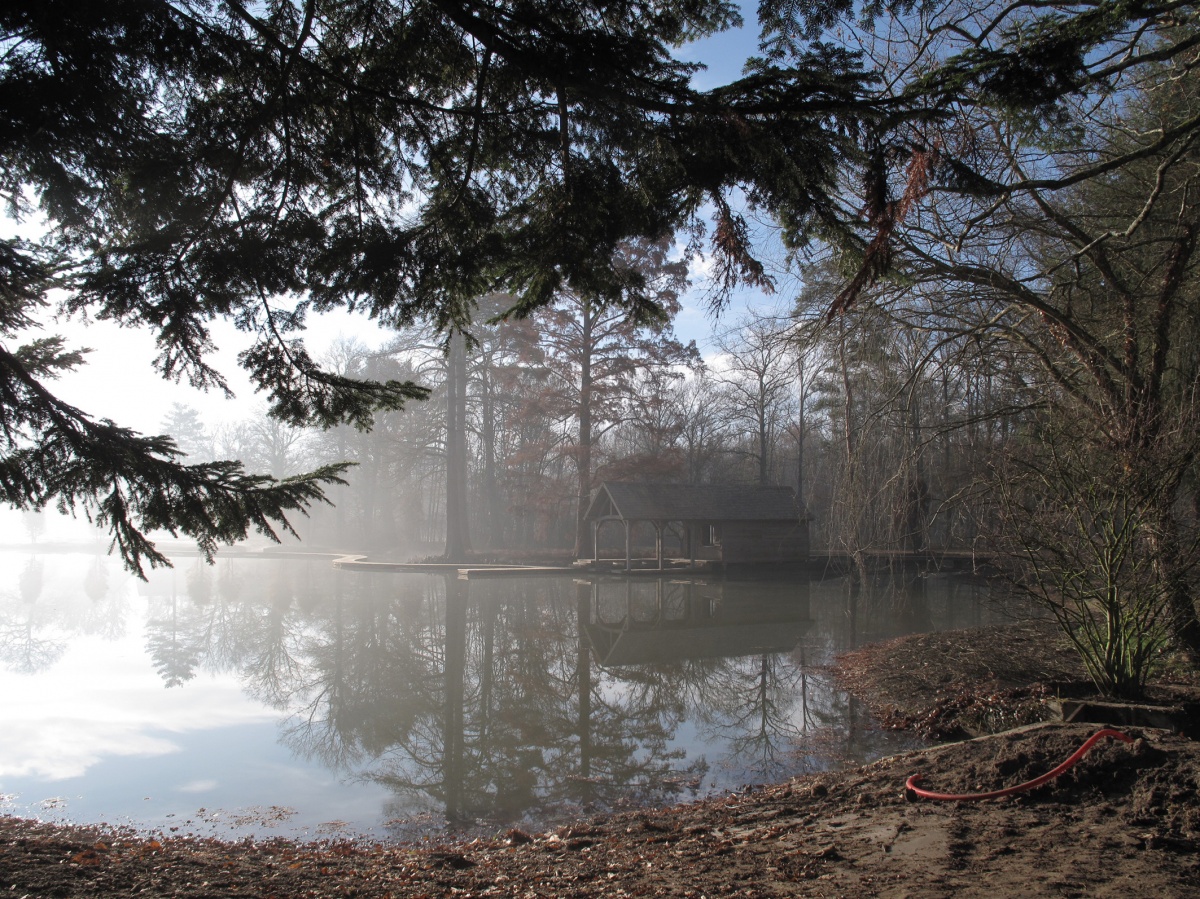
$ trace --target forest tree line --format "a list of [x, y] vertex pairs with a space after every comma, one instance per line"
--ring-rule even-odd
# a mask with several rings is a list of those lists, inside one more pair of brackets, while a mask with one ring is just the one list
[[706, 362], [695, 346], [676, 339], [671, 323], [637, 326], [618, 311], [594, 308], [576, 294], [564, 293], [554, 305], [530, 318], [474, 325], [470, 341], [450, 348], [428, 331], [401, 333], [379, 348], [344, 339], [332, 346], [326, 363], [340, 374], [413, 381], [430, 388], [430, 398], [398, 412], [379, 413], [370, 432], [343, 426], [327, 431], [293, 428], [265, 416], [209, 428], [194, 409], [177, 404], [162, 424], [192, 459], [239, 458], [252, 470], [283, 478], [335, 460], [355, 462], [331, 500], [298, 526], [305, 541], [314, 545], [415, 556], [442, 553], [446, 535], [449, 422], [462, 422], [469, 548], [478, 554], [576, 550], [578, 506], [602, 480], [791, 486], [810, 518], [814, 547], [862, 550], [970, 548], [985, 530], [973, 485], [1013, 434], [1031, 400], [1031, 375], [1014, 355], [965, 335], [955, 344], [896, 327], [886, 315], [863, 306], [827, 322], [815, 294], [804, 294], [791, 315], [751, 316], [724, 325]]

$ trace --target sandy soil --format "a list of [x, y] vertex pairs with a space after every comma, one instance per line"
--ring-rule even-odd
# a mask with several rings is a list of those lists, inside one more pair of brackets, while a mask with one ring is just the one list
[[[1200, 744], [1163, 730], [1126, 728], [1136, 743], [1101, 743], [1068, 774], [1035, 791], [977, 804], [909, 801], [903, 787], [909, 774], [921, 773], [926, 787], [952, 793], [991, 790], [1023, 782], [1055, 767], [1097, 729], [1095, 725], [1045, 722], [878, 761], [864, 769], [814, 777], [674, 808], [598, 818], [537, 835], [514, 831], [484, 840], [421, 846], [158, 839], [0, 818], [0, 888], [12, 897], [140, 895], [146, 897], [456, 896], [893, 897], [1192, 897], [1200, 895]], [[897, 640], [843, 657], [840, 673], [859, 690], [875, 689], [876, 705], [889, 721], [945, 735], [1047, 717], [1047, 701], [1063, 691], [1083, 692], [1069, 658], [1020, 631], [999, 630]]]

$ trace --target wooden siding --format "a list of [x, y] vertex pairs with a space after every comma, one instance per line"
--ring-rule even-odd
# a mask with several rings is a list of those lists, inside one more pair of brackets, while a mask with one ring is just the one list
[[804, 561], [808, 555], [807, 527], [799, 523], [759, 522], [721, 522], [721, 545], [712, 548], [720, 551], [716, 558], [728, 564], [755, 563], [774, 563]]

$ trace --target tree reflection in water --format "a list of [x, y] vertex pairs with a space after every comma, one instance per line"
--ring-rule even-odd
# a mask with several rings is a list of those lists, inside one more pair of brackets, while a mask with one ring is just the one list
[[410, 727], [389, 734], [388, 744], [365, 774], [406, 796], [394, 811], [410, 814], [414, 797], [433, 799], [453, 824], [518, 821], [527, 816], [545, 817], [624, 801], [653, 802], [676, 796], [681, 783], [698, 779], [703, 762], [687, 762], [668, 746], [678, 722], [678, 704], [660, 691], [628, 691], [613, 679], [599, 676], [570, 605], [562, 597], [563, 584], [550, 581], [487, 583], [478, 602], [470, 595], [480, 585], [448, 576], [427, 582], [424, 606], [438, 610], [439, 627], [428, 626], [417, 633], [411, 656], [422, 663], [398, 689], [394, 702], [413, 710]]
[[596, 584], [597, 626], [592, 638], [603, 659], [625, 665], [646, 665], [667, 692], [677, 697], [707, 743], [722, 746], [722, 754], [714, 763], [745, 780], [774, 780], [825, 767], [838, 758], [860, 758], [869, 751], [861, 742], [863, 711], [807, 662], [814, 640], [809, 605], [809, 584], [804, 581], [774, 581], [701, 583], [637, 582], [626, 580], [618, 584]]
[[0, 662], [10, 669], [25, 674], [32, 674], [53, 664], [65, 652], [66, 642], [54, 632], [61, 616], [60, 610], [53, 604], [42, 602], [44, 564], [39, 558], [31, 557], [25, 564], [17, 580], [17, 591], [7, 591], [0, 616]]
[[[860, 621], [877, 622], [879, 610], [856, 593], [846, 592], [844, 614], [816, 628], [810, 612], [810, 587], [806, 581], [673, 581], [667, 578], [466, 580], [454, 576], [339, 572], [319, 560], [230, 560], [156, 573], [138, 590], [147, 597], [145, 645], [164, 685], [183, 688], [200, 671], [235, 674], [248, 694], [283, 713], [282, 742], [297, 754], [350, 778], [384, 784], [395, 794], [386, 811], [395, 832], [406, 835], [454, 826], [538, 823], [594, 809], [667, 802], [722, 785], [777, 779], [847, 759], [861, 762], [873, 751], [861, 708], [834, 687], [820, 666], [859, 637]], [[120, 628], [130, 591], [103, 586], [104, 571], [92, 571], [70, 614], [50, 622], [51, 609], [38, 599], [36, 567], [27, 566], [21, 587], [0, 601], [0, 650], [8, 667], [45, 666], [59, 650], [57, 627]], [[923, 584], [910, 584], [898, 613], [909, 625], [931, 623]]]

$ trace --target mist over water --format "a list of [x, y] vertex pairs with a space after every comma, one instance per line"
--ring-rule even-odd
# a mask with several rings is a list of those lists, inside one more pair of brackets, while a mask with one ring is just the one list
[[980, 625], [996, 616], [982, 584], [948, 577], [915, 578], [857, 594], [843, 581], [561, 577], [467, 580], [452, 575], [386, 574], [334, 570], [327, 559], [224, 558], [211, 567], [189, 557], [139, 583], [105, 555], [0, 553], [0, 692], [5, 726], [0, 736], [0, 810], [44, 819], [128, 824], [144, 829], [226, 836], [364, 834], [411, 837], [455, 829], [533, 828], [602, 810], [673, 802], [841, 765], [858, 764], [908, 746], [908, 738], [876, 730], [860, 703], [835, 687], [825, 667], [841, 649], [907, 632]]

